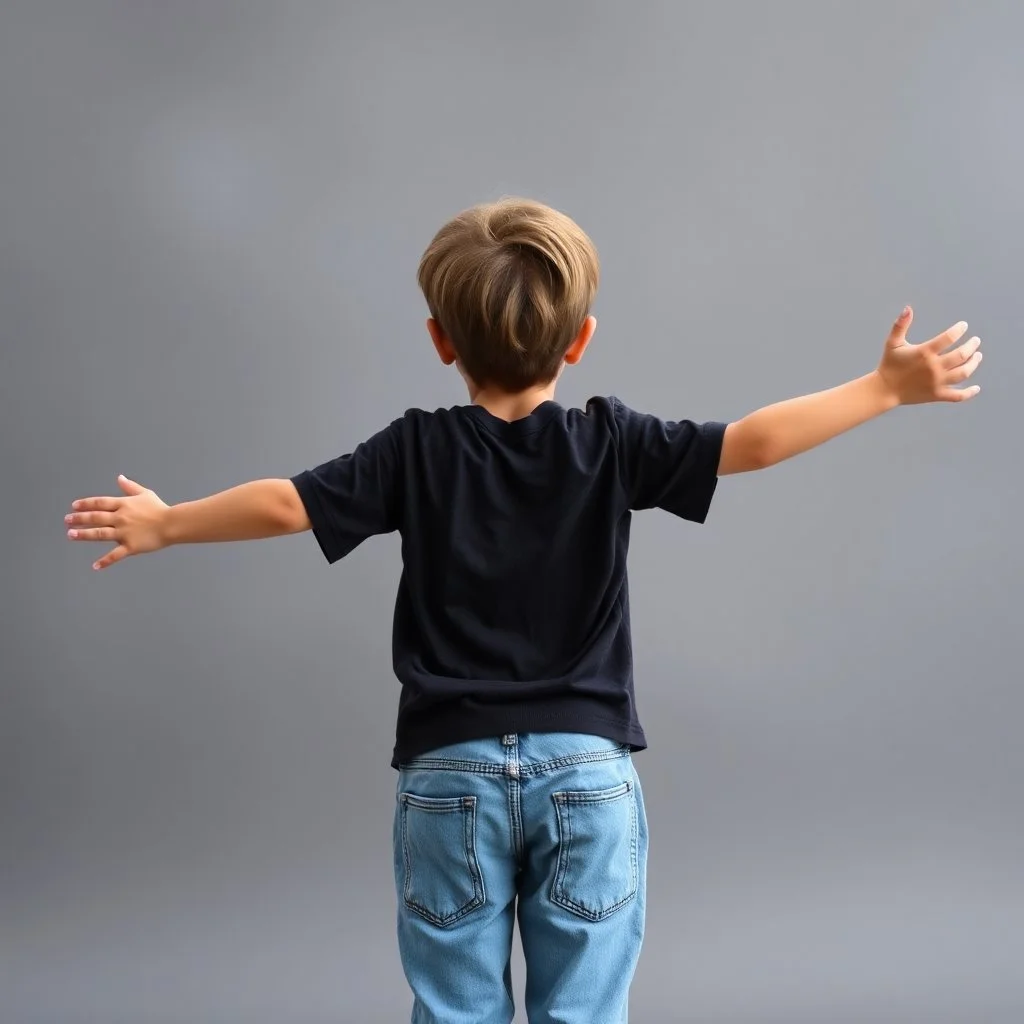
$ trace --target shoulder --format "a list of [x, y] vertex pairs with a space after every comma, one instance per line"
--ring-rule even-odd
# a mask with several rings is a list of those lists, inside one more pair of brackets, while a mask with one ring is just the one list
[[407, 408], [403, 414], [392, 422], [391, 428], [418, 431], [426, 430], [439, 426], [459, 426], [465, 424], [468, 418], [464, 407], [458, 406], [447, 407], [441, 407], [431, 410], [418, 407]]
[[612, 396], [595, 396], [588, 399], [582, 407], [567, 407], [562, 409], [560, 418], [561, 431], [573, 447], [594, 453], [613, 451], [618, 448], [624, 431], [620, 401]]
[[615, 395], [592, 397], [588, 400], [584, 411], [580, 411], [580, 415], [585, 417], [595, 425], [600, 424], [617, 436], [626, 431], [634, 424], [643, 418], [643, 414], [637, 412]]
[[570, 408], [566, 410], [567, 420], [581, 424], [611, 424], [617, 419], [621, 405], [620, 401], [614, 396], [592, 396], [586, 402], [583, 408]]
[[454, 406], [449, 408], [440, 407], [432, 410], [419, 407], [407, 408], [403, 414], [392, 421], [385, 429], [397, 443], [418, 448], [435, 443], [449, 444], [472, 429], [472, 422], [464, 407]]

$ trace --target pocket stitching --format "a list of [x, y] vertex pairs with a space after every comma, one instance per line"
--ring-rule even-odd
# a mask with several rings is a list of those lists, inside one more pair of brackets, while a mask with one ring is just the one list
[[608, 917], [636, 898], [639, 887], [637, 857], [638, 819], [635, 796], [630, 801], [630, 890], [624, 897], [612, 905], [596, 910], [585, 907], [571, 899], [564, 891], [564, 882], [567, 871], [572, 844], [572, 818], [569, 808], [573, 805], [589, 805], [607, 803], [633, 795], [632, 783], [627, 781], [613, 788], [601, 791], [564, 791], [553, 794], [561, 842], [555, 878], [549, 895], [553, 903], [591, 922], [598, 922]]
[[[402, 837], [405, 872], [403, 902], [408, 909], [438, 927], [447, 928], [486, 903], [486, 895], [476, 850], [475, 838], [477, 801], [475, 796], [447, 798], [428, 798], [402, 792], [399, 798], [401, 803]], [[462, 848], [474, 893], [465, 904], [450, 914], [443, 916], [437, 915], [428, 908], [414, 901], [411, 896], [412, 876], [412, 861], [408, 838], [408, 810], [410, 806], [428, 813], [448, 813], [461, 812], [464, 824]]]

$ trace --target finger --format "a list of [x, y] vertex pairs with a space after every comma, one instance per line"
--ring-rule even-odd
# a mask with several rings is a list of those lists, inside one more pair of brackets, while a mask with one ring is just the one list
[[75, 511], [101, 511], [112, 512], [117, 510], [123, 502], [123, 498], [108, 496], [101, 496], [78, 499], [72, 502], [71, 508]]
[[117, 481], [122, 490], [129, 495], [135, 495], [143, 492], [147, 489], [140, 484], [122, 475], [118, 475]]
[[118, 546], [96, 561], [93, 565], [93, 570], [102, 570], [120, 561], [129, 556], [128, 550], [123, 546]]
[[926, 347], [935, 352], [940, 352], [957, 343], [963, 336], [967, 329], [968, 324], [962, 321], [955, 324], [934, 338], [924, 343]]
[[969, 360], [979, 348], [981, 344], [980, 338], [976, 336], [940, 358], [943, 368], [950, 369], [961, 365]]
[[980, 351], [976, 351], [966, 362], [955, 368], [946, 372], [944, 379], [947, 384], [961, 383], [970, 377], [975, 371], [982, 361], [983, 355]]
[[86, 526], [111, 526], [115, 525], [115, 516], [113, 512], [100, 511], [96, 512], [78, 512], [69, 514], [65, 516], [65, 523], [71, 526], [79, 527]]
[[76, 529], [68, 529], [67, 534], [69, 539], [77, 541], [115, 541], [118, 539], [116, 530], [111, 527], [97, 527], [99, 528]]
[[939, 400], [947, 402], [962, 402], [974, 398], [981, 390], [977, 384], [967, 388], [958, 388], [952, 387], [946, 388], [939, 392], [938, 396]]
[[896, 348], [906, 343], [906, 335], [913, 318], [913, 311], [910, 306], [906, 306], [894, 323], [887, 341], [887, 347]]

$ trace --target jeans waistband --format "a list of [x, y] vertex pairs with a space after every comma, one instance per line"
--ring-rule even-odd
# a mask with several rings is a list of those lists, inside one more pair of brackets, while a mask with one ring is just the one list
[[632, 748], [617, 741], [590, 734], [557, 732], [547, 733], [530, 732], [468, 740], [438, 748], [401, 764], [401, 770], [455, 770], [503, 773], [510, 761], [515, 761], [521, 774], [526, 775], [578, 764], [630, 756]]

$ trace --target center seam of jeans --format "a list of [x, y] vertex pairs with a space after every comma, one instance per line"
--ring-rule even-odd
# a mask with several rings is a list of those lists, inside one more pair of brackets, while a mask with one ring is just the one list
[[521, 862], [523, 844], [522, 840], [521, 785], [521, 768], [519, 753], [518, 737], [513, 733], [504, 737], [505, 759], [505, 771], [508, 781], [507, 786], [510, 827], [513, 849], [517, 862]]

